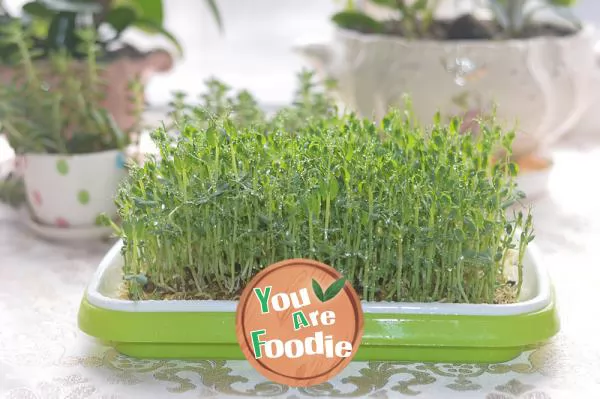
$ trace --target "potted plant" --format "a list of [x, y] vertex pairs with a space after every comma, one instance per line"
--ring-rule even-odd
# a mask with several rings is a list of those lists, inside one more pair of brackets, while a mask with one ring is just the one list
[[[9, 143], [22, 163], [23, 193], [26, 198], [34, 220], [40, 226], [87, 228], [95, 226], [97, 217], [102, 214], [115, 215], [113, 196], [119, 183], [125, 176], [126, 148], [135, 140], [130, 131], [124, 132], [116, 123], [111, 113], [102, 106], [105, 92], [99, 73], [95, 32], [91, 30], [79, 31], [78, 36], [82, 46], [78, 49], [86, 54], [85, 58], [77, 60], [64, 50], [57, 50], [47, 55], [47, 62], [34, 62], [31, 43], [32, 37], [17, 21], [2, 27], [5, 46], [15, 46], [18, 50], [16, 61], [19, 67], [14, 69], [12, 82], [0, 86], [0, 123]], [[136, 103], [134, 118], [139, 116], [143, 104]], [[140, 92], [142, 86], [134, 84], [131, 88], [134, 94]], [[13, 178], [12, 185], [19, 186]]]
[[[103, 67], [100, 72], [101, 78], [110, 83], [104, 86], [105, 92], [103, 105], [111, 114], [121, 129], [128, 130], [137, 123], [131, 112], [131, 95], [129, 85], [132, 80], [137, 79], [144, 85], [154, 73], [168, 71], [173, 63], [171, 54], [163, 49], [144, 53], [121, 41], [123, 33], [132, 28], [142, 28], [151, 33], [157, 33], [168, 39], [180, 52], [181, 49], [175, 37], [162, 27], [162, 0], [149, 2], [131, 1], [122, 2], [109, 0], [97, 1], [75, 1], [71, 0], [56, 2], [37, 0], [23, 4], [21, 17], [13, 16], [6, 12], [1, 16], [3, 24], [19, 21], [31, 33], [30, 50], [33, 62], [44, 64], [52, 52], [63, 48], [75, 59], [85, 58], [86, 54], [81, 51], [81, 40], [76, 31], [83, 27], [96, 31], [97, 45], [101, 48]], [[15, 71], [14, 62], [18, 49], [14, 44], [8, 43], [0, 47], [0, 81], [9, 82]]]
[[[390, 111], [379, 123], [350, 114], [320, 112], [287, 130], [285, 121], [299, 111], [292, 107], [265, 121], [259, 118], [248, 124], [238, 122], [239, 111], [207, 119], [205, 109], [193, 109], [177, 122], [179, 134], [172, 137], [161, 127], [151, 134], [161, 155], [141, 166], [132, 166], [130, 177], [120, 188], [116, 200], [122, 224], [114, 227], [121, 239], [105, 256], [83, 297], [78, 324], [84, 332], [114, 344], [121, 353], [141, 357], [244, 359], [235, 335], [236, 300], [250, 279], [268, 265], [289, 258], [311, 258], [331, 265], [341, 272], [362, 297], [365, 314], [364, 338], [355, 359], [479, 362], [505, 361], [516, 356], [528, 346], [547, 340], [559, 330], [552, 287], [533, 246], [532, 215], [522, 211], [509, 218], [504, 209], [522, 197], [513, 183], [518, 168], [509, 159], [514, 132], [505, 133], [491, 120], [481, 125], [481, 135], [475, 139], [460, 133], [460, 121], [456, 118], [446, 124], [438, 116], [427, 131], [407, 112]], [[499, 146], [505, 153], [501, 159], [492, 159]]]
[[[0, 120], [0, 132], [7, 135], [10, 143], [17, 146], [14, 170], [0, 184], [0, 199], [18, 208], [28, 198], [36, 220], [41, 223], [76, 226], [90, 224], [90, 214], [113, 209], [111, 196], [122, 173], [123, 160], [119, 161], [120, 171], [99, 186], [94, 196], [98, 209], [88, 206], [88, 212], [75, 219], [62, 217], [73, 204], [56, 196], [53, 206], [46, 195], [45, 207], [53, 210], [47, 215], [40, 215], [40, 191], [26, 193], [23, 173], [28, 175], [29, 185], [40, 186], [31, 182], [34, 178], [51, 192], [54, 179], [46, 180], [47, 173], [37, 174], [38, 168], [31, 166], [24, 171], [27, 160], [21, 155], [32, 152], [67, 154], [123, 150], [129, 139], [136, 141], [140, 128], [141, 111], [144, 104], [144, 86], [153, 73], [169, 70], [172, 65], [172, 56], [165, 49], [143, 53], [122, 40], [123, 34], [134, 27], [150, 34], [158, 34], [168, 39], [181, 54], [182, 50], [176, 38], [163, 27], [163, 0], [91, 1], [66, 1], [54, 2], [37, 0], [24, 4], [21, 17], [11, 16], [4, 8], [0, 6], [0, 19], [3, 26], [12, 28], [0, 30], [0, 80], [5, 86], [2, 99], [4, 111]], [[53, 129], [65, 127], [68, 131], [54, 133], [66, 141], [67, 148], [58, 148], [59, 142], [36, 144], [22, 142], [33, 138], [42, 139], [48, 133], [43, 120], [25, 121], [29, 116], [25, 111], [37, 110], [40, 115], [53, 112], [52, 103], [61, 114], [44, 115], [57, 121]], [[36, 81], [56, 94], [65, 89], [64, 98], [58, 99], [32, 86], [28, 88], [27, 96], [15, 97], [24, 91], [23, 80], [16, 80], [26, 74], [28, 79], [35, 75]], [[84, 166], [78, 173], [92, 172], [97, 168], [111, 174], [113, 164], [107, 156], [106, 165]], [[217, 22], [221, 26], [220, 15], [214, 0], [206, 0]], [[91, 44], [80, 35], [82, 27], [93, 36], [94, 54], [89, 53]], [[90, 87], [89, 93], [84, 93], [82, 100], [85, 104], [78, 106], [78, 87]], [[112, 134], [126, 138], [125, 142], [109, 141]], [[47, 169], [43, 161], [39, 167], [46, 172], [56, 168]], [[83, 131], [72, 132], [74, 123]], [[86, 202], [87, 195], [82, 192], [80, 200]], [[65, 188], [65, 193], [75, 188]], [[105, 201], [100, 207], [97, 201]], [[21, 33], [15, 32], [18, 25]]]
[[517, 159], [543, 149], [567, 132], [580, 117], [589, 104], [591, 96], [588, 79], [597, 67], [593, 49], [595, 38], [591, 27], [582, 25], [567, 12], [573, 0], [550, 0], [535, 4], [522, 0], [490, 0], [485, 10], [476, 9], [451, 20], [438, 19], [435, 12], [439, 2], [434, 0], [370, 0], [367, 9], [385, 10], [380, 19], [372, 17], [373, 12], [358, 9], [352, 5], [331, 17], [337, 28], [332, 42], [317, 42], [300, 45], [298, 49], [320, 73], [337, 81], [337, 94], [343, 104], [365, 116], [381, 118], [391, 106], [401, 106], [403, 94], [411, 95], [414, 113], [420, 121], [428, 121], [435, 112], [440, 111], [443, 117], [464, 116], [466, 130], [474, 127], [472, 121], [482, 114], [488, 114], [495, 105], [499, 106], [496, 116], [505, 129], [518, 128], [512, 154]]

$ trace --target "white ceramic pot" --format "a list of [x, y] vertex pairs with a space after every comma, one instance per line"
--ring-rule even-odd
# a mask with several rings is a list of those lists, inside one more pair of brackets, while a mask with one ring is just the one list
[[64, 227], [74, 227], [93, 226], [96, 222], [97, 217], [102, 214], [116, 215], [116, 207], [114, 203], [114, 195], [119, 184], [126, 175], [125, 162], [125, 153], [117, 150], [111, 150], [97, 153], [74, 155], [34, 154], [26, 154], [23, 159], [23, 172], [28, 202], [35, 218], [40, 223], [53, 226]]
[[596, 39], [594, 29], [587, 26], [575, 35], [564, 37], [542, 37], [519, 40], [491, 41], [475, 40], [447, 41], [414, 40], [382, 35], [368, 35], [345, 30], [336, 30], [333, 41], [305, 43], [295, 47], [323, 77], [335, 79], [337, 83], [337, 93], [343, 105], [367, 117], [380, 117], [392, 106], [404, 105], [404, 95], [410, 96], [416, 117], [424, 123], [429, 123], [437, 110], [447, 117], [458, 115], [471, 117], [480, 113], [488, 113], [497, 105], [497, 119], [507, 128], [517, 127], [517, 137], [514, 144], [515, 155], [524, 155], [551, 144], [566, 133], [577, 123], [593, 99], [595, 90], [588, 82], [598, 71], [594, 46]]

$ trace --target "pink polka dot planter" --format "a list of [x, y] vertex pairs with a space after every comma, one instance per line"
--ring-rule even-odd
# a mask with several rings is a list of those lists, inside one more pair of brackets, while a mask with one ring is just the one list
[[95, 153], [71, 155], [47, 154], [28, 154], [23, 158], [26, 165], [23, 172], [29, 206], [36, 220], [40, 223], [61, 228], [95, 226], [98, 215], [104, 213], [113, 217], [116, 213], [116, 207], [114, 203], [114, 196], [119, 184], [126, 176], [126, 170], [123, 166], [125, 158], [124, 152], [115, 150]]

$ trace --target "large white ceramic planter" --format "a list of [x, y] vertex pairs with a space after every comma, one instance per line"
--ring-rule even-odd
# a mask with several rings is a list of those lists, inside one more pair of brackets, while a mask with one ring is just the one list
[[126, 175], [125, 165], [125, 154], [117, 150], [96, 153], [76, 155], [28, 154], [22, 158], [22, 167], [28, 202], [32, 212], [37, 221], [43, 224], [61, 227], [72, 227], [93, 226], [96, 222], [97, 217], [102, 214], [113, 215], [117, 212], [114, 202], [114, 195], [119, 184]]
[[587, 27], [569, 37], [541, 37], [529, 39], [496, 41], [476, 40], [444, 41], [414, 40], [382, 35], [368, 35], [345, 30], [337, 30], [332, 41], [303, 43], [296, 47], [322, 75], [337, 80], [337, 93], [343, 104], [365, 116], [381, 117], [392, 105], [403, 105], [403, 95], [410, 95], [416, 117], [425, 123], [430, 122], [435, 112], [439, 111], [446, 116], [485, 113], [497, 106], [497, 117], [510, 129], [518, 122], [518, 134], [514, 144], [515, 155], [527, 154], [553, 142], [569, 131], [579, 120], [594, 97], [594, 88], [588, 83], [598, 69], [594, 48], [596, 40], [593, 27]]

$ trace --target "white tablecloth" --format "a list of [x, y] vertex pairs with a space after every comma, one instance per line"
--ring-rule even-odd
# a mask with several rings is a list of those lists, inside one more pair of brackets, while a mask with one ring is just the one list
[[27, 229], [14, 211], [0, 204], [0, 398], [195, 398], [207, 396], [230, 397], [244, 395], [290, 398], [309, 396], [357, 397], [479, 398], [494, 399], [600, 398], [600, 323], [596, 294], [600, 288], [600, 140], [591, 136], [572, 136], [553, 151], [555, 164], [548, 180], [547, 191], [533, 199], [537, 234], [536, 241], [544, 253], [543, 260], [550, 270], [558, 294], [562, 331], [551, 343], [505, 364], [479, 365], [355, 362], [329, 383], [308, 389], [296, 389], [268, 382], [243, 361], [145, 361], [128, 358], [86, 336], [76, 328], [76, 315], [83, 290], [110, 243], [97, 243], [84, 246], [55, 244], [40, 239]]

